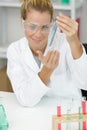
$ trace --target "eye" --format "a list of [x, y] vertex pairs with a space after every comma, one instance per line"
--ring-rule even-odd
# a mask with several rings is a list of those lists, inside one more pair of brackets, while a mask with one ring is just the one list
[[42, 28], [43, 31], [48, 31], [50, 28], [50, 26], [46, 25], [45, 24]]
[[36, 30], [37, 26], [38, 25], [33, 24], [29, 23], [31, 24], [28, 24], [29, 29], [34, 30]]

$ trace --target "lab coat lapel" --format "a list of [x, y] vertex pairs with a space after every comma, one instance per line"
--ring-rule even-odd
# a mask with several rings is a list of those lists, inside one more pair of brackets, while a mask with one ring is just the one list
[[28, 41], [27, 43], [26, 41], [24, 45], [23, 43], [24, 47], [22, 47], [22, 54], [21, 52], [22, 56], [22, 59], [26, 65], [27, 65], [32, 69], [37, 72], [38, 70], [39, 72], [39, 68], [34, 58], [30, 49], [28, 45]]

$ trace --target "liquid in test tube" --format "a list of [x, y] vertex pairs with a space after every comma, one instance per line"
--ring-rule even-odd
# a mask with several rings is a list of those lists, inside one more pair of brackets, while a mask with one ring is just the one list
[[[86, 100], [84, 96], [84, 99], [82, 101], [82, 113], [84, 116], [87, 112], [86, 111]], [[87, 130], [87, 125], [86, 121], [83, 121], [82, 126], [82, 130]]]
[[[61, 106], [57, 106], [57, 116], [60, 117], [61, 117]], [[58, 123], [58, 130], [62, 130], [61, 127], [61, 123]]]
[[51, 46], [53, 42], [54, 37], [57, 29], [57, 25], [55, 21], [52, 28], [52, 29], [50, 33], [50, 36], [48, 41], [48, 45]]

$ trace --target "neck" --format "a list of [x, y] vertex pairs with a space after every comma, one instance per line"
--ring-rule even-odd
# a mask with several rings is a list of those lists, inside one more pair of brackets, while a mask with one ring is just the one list
[[45, 50], [47, 45], [45, 45], [45, 46], [39, 49], [34, 50], [34, 49], [31, 48], [31, 50], [33, 54], [33, 55], [38, 56], [37, 51], [38, 50], [42, 52], [43, 54]]

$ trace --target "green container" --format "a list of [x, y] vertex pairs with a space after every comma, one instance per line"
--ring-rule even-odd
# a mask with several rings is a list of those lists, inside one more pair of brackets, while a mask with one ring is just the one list
[[7, 130], [9, 126], [6, 115], [5, 110], [3, 106], [3, 105], [0, 104], [0, 130]]
[[61, 0], [61, 3], [64, 4], [69, 4], [70, 2], [70, 0]]

